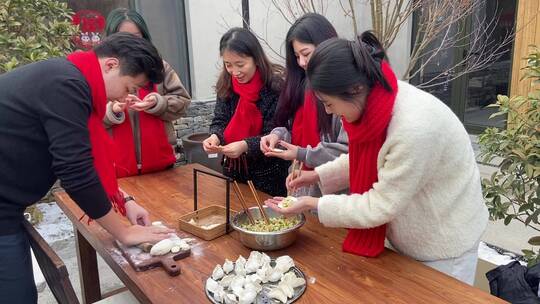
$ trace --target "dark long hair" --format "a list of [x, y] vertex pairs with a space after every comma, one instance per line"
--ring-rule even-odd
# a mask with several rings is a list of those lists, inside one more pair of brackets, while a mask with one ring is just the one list
[[140, 31], [143, 38], [151, 42], [151, 37], [147, 26], [145, 21], [141, 15], [137, 11], [124, 8], [118, 8], [113, 10], [108, 14], [106, 24], [105, 32], [106, 36], [108, 36], [118, 32], [120, 25], [125, 21], [130, 21], [134, 23]]
[[[230, 51], [242, 56], [247, 56], [252, 57], [260, 73], [265, 86], [277, 92], [279, 92], [283, 83], [283, 68], [276, 64], [271, 63], [265, 54], [256, 36], [246, 29], [236, 27], [229, 30], [221, 37], [219, 50], [222, 57], [225, 51]], [[229, 98], [232, 94], [232, 83], [230, 75], [223, 64], [223, 69], [218, 79], [216, 86], [216, 93], [219, 98]]]
[[[315, 91], [328, 95], [335, 96], [350, 102], [353, 102], [359, 94], [368, 94], [370, 89], [378, 82], [388, 91], [392, 91], [381, 70], [381, 61], [386, 58], [384, 49], [379, 41], [372, 32], [366, 31], [359, 36], [355, 41], [351, 41], [335, 38], [324, 42], [319, 45], [312, 56], [308, 65], [307, 74], [311, 88]], [[360, 93], [355, 89], [360, 86], [364, 88]]]
[[[291, 128], [290, 123], [299, 107], [304, 103], [304, 93], [306, 86], [306, 72], [298, 65], [292, 44], [294, 40], [303, 43], [312, 44], [316, 46], [326, 40], [337, 36], [336, 31], [332, 25], [324, 16], [314, 13], [307, 13], [297, 20], [291, 27], [287, 33], [286, 38], [286, 77], [284, 89], [281, 92], [274, 119], [277, 126], [285, 126]], [[323, 106], [317, 103], [318, 111], [319, 132], [326, 134], [331, 134], [332, 115], [327, 114]]]

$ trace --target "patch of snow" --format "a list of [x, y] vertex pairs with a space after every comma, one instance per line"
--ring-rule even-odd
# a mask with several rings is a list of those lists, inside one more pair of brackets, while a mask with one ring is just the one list
[[35, 226], [36, 229], [45, 240], [47, 243], [51, 244], [55, 242], [68, 239], [74, 237], [73, 227], [69, 219], [65, 215], [61, 209], [54, 203], [42, 203], [35, 205], [43, 214], [43, 219], [39, 224]]
[[[478, 257], [481, 259], [496, 265], [505, 265], [509, 263], [517, 260], [516, 254], [511, 253], [505, 254], [501, 254], [494, 249], [490, 247], [484, 242], [480, 242], [478, 252]], [[519, 262], [523, 265], [526, 265], [526, 263], [522, 261]]]
[[42, 292], [45, 288], [46, 286], [46, 282], [44, 277], [39, 266], [34, 254], [32, 250], [31, 251], [32, 262], [34, 277], [34, 279], [36, 286], [38, 292]]

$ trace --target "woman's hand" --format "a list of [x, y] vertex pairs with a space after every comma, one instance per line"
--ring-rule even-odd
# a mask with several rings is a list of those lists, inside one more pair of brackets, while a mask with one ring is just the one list
[[301, 174], [295, 173], [296, 175], [294, 179], [291, 178], [293, 178], [292, 173], [289, 174], [286, 179], [286, 186], [289, 191], [292, 191], [298, 188], [303, 187], [309, 186], [317, 183], [321, 180], [320, 179], [316, 171], [312, 170], [313, 171], [306, 171], [302, 170]]
[[217, 135], [213, 134], [203, 141], [203, 149], [204, 149], [206, 153], [216, 153], [220, 152], [220, 141]]
[[135, 95], [130, 94], [126, 99], [130, 102], [130, 106], [129, 104], [130, 109], [132, 109], [136, 111], [144, 111], [149, 109], [155, 106], [157, 102], [157, 98], [153, 94], [149, 95], [148, 95], [142, 100], [141, 100]]
[[279, 141], [279, 145], [286, 149], [282, 150], [284, 151], [276, 152], [274, 149], [269, 152], [263, 153], [268, 157], [275, 157], [290, 161], [296, 159], [298, 154], [298, 146], [288, 143], [284, 141]]
[[267, 152], [271, 152], [275, 147], [279, 140], [279, 137], [275, 134], [270, 134], [265, 136], [261, 137], [260, 143], [260, 147], [261, 151], [262, 152], [266, 155]]
[[286, 215], [293, 215], [297, 214], [313, 209], [317, 209], [318, 205], [318, 198], [313, 197], [309, 196], [303, 196], [298, 198], [296, 202], [292, 206], [285, 208], [279, 208], [278, 205], [284, 198], [282, 197], [276, 197], [269, 199], [265, 201], [266, 206], [267, 206], [276, 212]]
[[248, 148], [247, 142], [243, 140], [235, 142], [229, 144], [222, 147], [221, 152], [224, 155], [230, 158], [236, 158], [240, 157], [243, 153], [247, 152]]
[[148, 226], [150, 225], [149, 213], [144, 208], [139, 205], [133, 200], [130, 200], [125, 203], [126, 212], [126, 216], [131, 223], [131, 224], [135, 225]]

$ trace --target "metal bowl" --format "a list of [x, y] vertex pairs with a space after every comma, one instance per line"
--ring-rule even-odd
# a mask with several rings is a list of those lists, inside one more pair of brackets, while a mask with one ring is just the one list
[[[269, 251], [281, 249], [290, 246], [296, 239], [298, 230], [306, 221], [305, 216], [301, 214], [296, 215], [299, 221], [295, 226], [284, 230], [273, 232], [256, 232], [247, 230], [240, 227], [240, 225], [250, 222], [244, 210], [234, 215], [231, 221], [231, 226], [238, 232], [241, 243], [245, 246], [249, 248], [261, 251]], [[258, 207], [252, 207], [248, 210], [255, 220], [262, 218]], [[281, 217], [282, 215], [265, 206], [264, 207], [265, 212], [269, 218]]]

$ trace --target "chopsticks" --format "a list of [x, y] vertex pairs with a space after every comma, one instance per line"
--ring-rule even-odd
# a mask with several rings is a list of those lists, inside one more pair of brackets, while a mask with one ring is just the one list
[[[297, 178], [301, 176], [301, 174], [304, 164], [303, 162], [300, 162], [295, 159], [294, 158], [291, 170], [291, 174], [292, 174], [290, 182]], [[288, 192], [288, 196], [291, 195], [291, 191], [289, 189]], [[297, 166], [298, 168], [298, 169], [296, 168]], [[295, 188], [294, 190], [296, 190]]]
[[246, 201], [244, 197], [236, 180], [234, 181], [233, 182], [233, 189], [235, 192], [245, 212], [246, 213], [251, 224], [255, 224], [255, 222], [251, 214], [248, 209]]
[[267, 224], [271, 223], [270, 222], [261, 202], [256, 189], [251, 180], [248, 180], [247, 182], [258, 206], [262, 216]]

